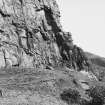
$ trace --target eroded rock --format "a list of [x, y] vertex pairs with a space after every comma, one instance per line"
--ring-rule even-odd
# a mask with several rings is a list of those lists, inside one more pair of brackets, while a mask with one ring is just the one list
[[53, 67], [59, 65], [58, 62], [65, 63], [65, 65], [71, 68], [78, 70], [84, 69], [85, 67], [89, 66], [87, 62], [88, 61], [85, 56], [83, 50], [73, 44], [72, 38], [72, 34], [68, 32], [63, 32], [62, 26], [60, 23], [60, 14], [58, 6], [55, 0], [7, 0], [5, 1], [0, 1], [0, 46], [1, 44], [0, 49], [3, 49], [4, 53], [4, 58], [2, 57], [1, 59], [3, 63], [3, 67], [19, 67], [40, 68], [40, 66], [44, 66], [49, 65]]

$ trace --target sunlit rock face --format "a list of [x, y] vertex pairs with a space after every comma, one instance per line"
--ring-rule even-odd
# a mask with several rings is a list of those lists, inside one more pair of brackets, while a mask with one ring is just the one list
[[72, 33], [66, 32], [64, 32], [60, 23], [60, 14], [58, 6], [55, 0], [3, 0], [5, 1], [0, 0], [0, 68], [1, 68], [7, 67], [6, 68], [12, 67], [33, 68], [37, 68], [44, 67], [47, 65], [54, 66], [58, 66], [62, 63], [70, 68], [74, 68], [79, 70], [83, 69], [88, 66], [87, 60], [85, 56], [83, 50], [78, 47], [73, 45], [71, 34]]
[[58, 7], [55, 0], [3, 0], [5, 1], [0, 0], [0, 68], [5, 67], [10, 67], [14, 66], [23, 67], [40, 67], [46, 64], [49, 64], [54, 65], [59, 58], [60, 56], [58, 47], [56, 41], [54, 41], [55, 35], [55, 33], [62, 29], [59, 21], [60, 13]]

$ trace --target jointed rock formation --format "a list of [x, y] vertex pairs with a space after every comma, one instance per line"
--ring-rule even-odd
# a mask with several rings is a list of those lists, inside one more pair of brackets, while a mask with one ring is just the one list
[[[77, 104], [75, 105], [96, 105], [96, 101], [103, 104], [103, 97], [97, 97], [100, 96], [104, 96], [104, 88], [100, 89], [102, 94], [98, 91], [94, 101], [94, 87], [92, 91], [93, 93], [91, 96], [85, 92], [90, 89], [90, 87], [95, 85], [98, 81], [104, 79], [99, 76], [98, 80], [96, 77], [98, 73], [96, 73], [96, 76], [91, 71], [92, 69], [90, 61], [92, 62], [94, 59], [87, 57], [82, 49], [73, 43], [72, 36], [71, 32], [65, 32], [62, 27], [60, 23], [60, 12], [57, 4], [55, 0], [0, 0], [0, 105], [72, 105]], [[95, 63], [104, 62], [105, 61], [98, 58], [98, 62], [94, 58]], [[97, 87], [95, 91], [99, 89]], [[99, 64], [104, 65], [104, 64], [101, 63]], [[94, 103], [95, 100], [95, 104]]]
[[73, 67], [71, 68], [79, 69], [77, 70], [83, 69], [89, 66], [88, 61], [83, 52], [82, 49], [73, 44], [71, 36], [71, 34], [67, 32], [64, 32], [60, 23], [60, 14], [58, 6], [55, 0], [0, 0], [0, 68], [18, 67], [27, 68], [37, 68], [49, 66], [55, 67], [53, 66], [59, 66], [59, 64], [64, 64], [70, 68]]

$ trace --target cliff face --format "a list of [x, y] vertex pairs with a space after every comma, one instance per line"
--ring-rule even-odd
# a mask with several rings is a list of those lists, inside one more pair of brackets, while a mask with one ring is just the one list
[[57, 60], [59, 58], [58, 49], [56, 42], [54, 41], [55, 35], [55, 33], [59, 31], [61, 28], [61, 24], [60, 26], [59, 19], [60, 15], [58, 7], [55, 1], [56, 0], [3, 0], [5, 1], [0, 0], [0, 68], [3, 67], [19, 66], [22, 67], [40, 67], [45, 64], [54, 64]]
[[83, 53], [82, 49], [78, 47], [73, 45], [71, 35], [70, 33], [63, 32], [62, 27], [60, 23], [60, 13], [58, 7], [58, 6], [55, 0], [0, 0], [0, 68], [16, 67], [29, 68], [38, 68], [43, 67], [47, 65], [54, 66], [58, 66], [60, 62], [64, 61], [63, 62], [63, 64], [70, 65], [67, 67], [70, 67], [82, 69], [86, 66], [88, 66], [86, 57]]
[[[90, 64], [82, 49], [75, 45], [72, 40], [72, 35], [68, 32], [64, 32], [60, 23], [60, 13], [58, 7], [55, 0], [0, 0], [0, 105], [75, 105], [73, 104], [81, 105], [85, 105], [80, 103], [82, 99], [87, 101], [89, 101], [89, 95], [87, 95], [85, 90], [89, 89], [91, 85], [96, 80], [93, 76], [91, 72], [85, 72], [90, 69]], [[85, 71], [81, 70], [85, 68]], [[67, 68], [74, 68], [70, 69]]]

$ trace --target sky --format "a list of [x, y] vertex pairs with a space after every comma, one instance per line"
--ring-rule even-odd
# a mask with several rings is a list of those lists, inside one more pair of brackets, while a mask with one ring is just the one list
[[74, 43], [81, 47], [84, 51], [87, 51], [103, 57], [105, 57], [105, 0], [57, 0], [61, 14], [61, 23], [65, 31], [68, 31], [72, 33], [72, 36]]

